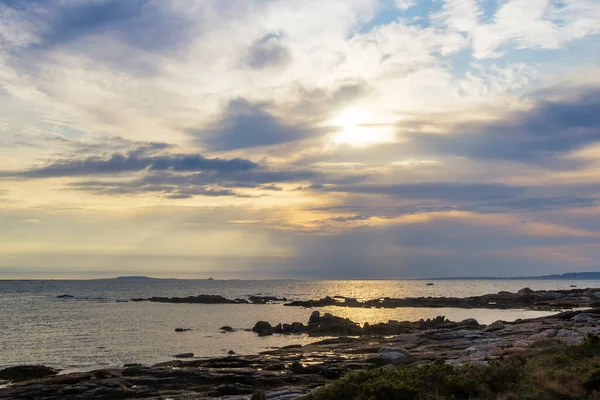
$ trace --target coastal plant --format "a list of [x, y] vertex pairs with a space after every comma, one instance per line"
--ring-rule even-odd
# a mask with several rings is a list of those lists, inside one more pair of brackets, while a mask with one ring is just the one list
[[429, 364], [398, 367], [388, 367], [351, 373], [331, 385], [322, 388], [305, 397], [308, 400], [369, 400], [474, 399], [506, 399], [521, 399], [525, 400], [544, 399], [550, 400], [567, 399], [600, 399], [600, 338], [596, 335], [590, 335], [580, 344], [568, 346], [553, 340], [545, 341], [543, 348], [541, 343], [522, 354], [512, 355], [491, 361], [486, 365], [473, 364], [451, 365], [441, 360]]

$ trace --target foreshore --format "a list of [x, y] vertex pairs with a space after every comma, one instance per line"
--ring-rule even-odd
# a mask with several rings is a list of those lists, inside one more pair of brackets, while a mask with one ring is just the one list
[[[422, 321], [405, 322], [391, 321], [361, 327], [351, 321], [328, 314], [314, 313], [306, 324], [296, 323], [296, 333], [291, 330], [294, 324], [280, 325], [257, 323], [254, 328], [255, 333], [264, 335], [277, 334], [328, 336], [324, 340], [303, 346], [292, 345], [254, 355], [234, 355], [218, 358], [168, 361], [150, 366], [134, 365], [61, 375], [49, 368], [11, 368], [0, 371], [0, 379], [14, 381], [0, 391], [0, 400], [35, 399], [39, 400], [78, 399], [186, 399], [215, 398], [240, 399], [261, 396], [273, 400], [293, 399], [309, 393], [315, 389], [336, 381], [350, 371], [392, 366], [414, 367], [439, 360], [454, 365], [473, 363], [484, 365], [502, 357], [521, 353], [550, 342], [570, 345], [581, 343], [589, 334], [600, 333], [600, 307], [585, 310], [567, 311], [550, 316], [510, 322], [498, 321], [485, 326], [472, 319], [452, 322], [443, 317]], [[589, 289], [576, 294], [581, 297], [590, 297], [597, 289]]]

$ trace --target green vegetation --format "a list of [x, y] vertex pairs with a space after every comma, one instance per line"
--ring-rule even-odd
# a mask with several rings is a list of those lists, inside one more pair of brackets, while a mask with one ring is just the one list
[[429, 364], [412, 367], [381, 368], [372, 370], [353, 372], [334, 383], [318, 390], [303, 398], [307, 400], [336, 400], [465, 399], [533, 399], [589, 399], [600, 400], [600, 337], [591, 334], [584, 343], [573, 346], [566, 346], [550, 340], [538, 344], [527, 352], [492, 361], [487, 366], [471, 364], [456, 366], [448, 365], [442, 360]]

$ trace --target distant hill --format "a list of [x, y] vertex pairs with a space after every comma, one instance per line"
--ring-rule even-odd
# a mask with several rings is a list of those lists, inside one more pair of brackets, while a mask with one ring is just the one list
[[177, 278], [158, 278], [143, 276], [118, 276], [120, 277], [113, 278], [111, 279], [120, 280], [173, 280]]
[[538, 276], [505, 277], [463, 277], [441, 278], [425, 278], [421, 280], [529, 280], [596, 280], [600, 280], [600, 272], [575, 272], [573, 273], [568, 273], [548, 275]]

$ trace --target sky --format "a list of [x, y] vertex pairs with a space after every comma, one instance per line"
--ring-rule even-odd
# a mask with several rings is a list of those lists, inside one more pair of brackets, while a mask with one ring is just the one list
[[0, 278], [71, 278], [128, 275], [193, 278], [224, 278], [369, 279], [474, 276], [522, 276], [600, 270], [600, 0], [0, 0]]

